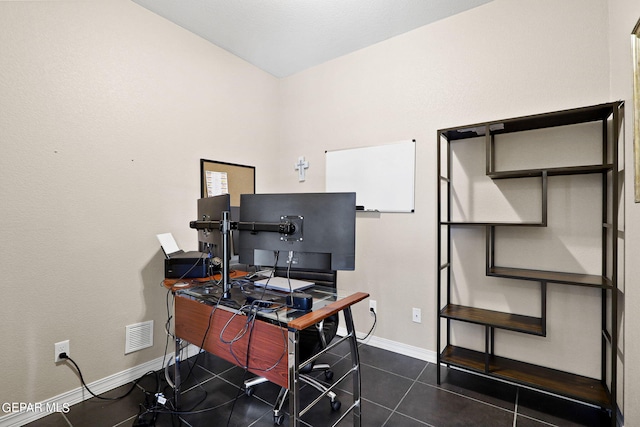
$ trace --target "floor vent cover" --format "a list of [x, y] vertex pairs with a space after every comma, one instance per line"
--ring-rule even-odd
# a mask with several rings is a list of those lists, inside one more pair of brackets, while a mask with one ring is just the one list
[[149, 321], [126, 326], [126, 333], [125, 354], [133, 352], [153, 346], [153, 320]]

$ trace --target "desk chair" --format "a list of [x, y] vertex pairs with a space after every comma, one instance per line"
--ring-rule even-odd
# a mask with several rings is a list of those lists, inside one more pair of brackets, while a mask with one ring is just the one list
[[[300, 360], [304, 361], [316, 354], [335, 338], [338, 327], [338, 315], [334, 314], [321, 322], [300, 332], [299, 340]], [[336, 271], [322, 271], [300, 270], [291, 268], [289, 272], [289, 278], [310, 281], [318, 285], [336, 289]], [[309, 374], [314, 371], [323, 371], [326, 380], [330, 381], [333, 377], [333, 373], [329, 364], [316, 361], [304, 367], [300, 373], [300, 380], [322, 393], [328, 391], [325, 386]], [[288, 388], [281, 388], [273, 408], [274, 424], [281, 425], [284, 419], [283, 407], [288, 393]], [[254, 391], [254, 387], [268, 381], [265, 377], [255, 377], [244, 382], [246, 396], [251, 396]], [[341, 403], [334, 392], [330, 391], [326, 395], [330, 401], [332, 410], [339, 411]], [[287, 268], [278, 267], [274, 272], [274, 276], [287, 277]]]

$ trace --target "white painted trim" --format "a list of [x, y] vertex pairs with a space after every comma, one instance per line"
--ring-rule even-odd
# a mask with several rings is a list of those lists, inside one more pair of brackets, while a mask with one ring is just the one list
[[[159, 357], [150, 361], [98, 380], [87, 385], [95, 394], [101, 394], [136, 380], [149, 371], [156, 371], [162, 368], [163, 360], [171, 365], [175, 362], [171, 355]], [[363, 342], [369, 345], [432, 363], [436, 362], [436, 352], [374, 336], [370, 336]], [[73, 410], [72, 405], [94, 397], [82, 387], [74, 389], [38, 403], [40, 408], [60, 408], [69, 407]], [[51, 412], [44, 411], [16, 412], [0, 417], [0, 427], [17, 427], [37, 420], [51, 414]], [[197, 354], [201, 350], [197, 346], [190, 344], [183, 350], [183, 357], [187, 358]], [[343, 336], [348, 333], [344, 327], [338, 327], [338, 334]], [[365, 334], [356, 334], [361, 336]]]
[[[54, 412], [44, 410], [47, 408], [57, 408], [62, 409], [94, 397], [82, 387], [77, 388], [63, 393], [46, 400], [32, 405], [43, 410], [38, 411], [33, 410], [28, 412], [16, 412], [0, 417], [0, 427], [17, 427], [42, 418]], [[163, 360], [167, 361], [169, 357], [162, 357], [161, 357], [98, 380], [88, 384], [89, 388], [96, 394], [100, 394], [131, 382], [139, 378], [147, 372], [161, 369]], [[71, 406], [70, 411], [74, 410]]]
[[[411, 357], [433, 363], [436, 363], [436, 354], [435, 352], [418, 347], [370, 335], [365, 341], [359, 341], [368, 345]], [[343, 336], [347, 334], [347, 329], [339, 326], [337, 334]], [[359, 337], [365, 334], [360, 333], [355, 334]]]

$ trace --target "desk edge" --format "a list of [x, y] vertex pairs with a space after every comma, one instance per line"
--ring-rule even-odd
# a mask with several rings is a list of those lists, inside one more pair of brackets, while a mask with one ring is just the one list
[[369, 293], [357, 292], [348, 296], [309, 313], [288, 323], [289, 329], [302, 330], [307, 328], [338, 312], [343, 310], [369, 297]]

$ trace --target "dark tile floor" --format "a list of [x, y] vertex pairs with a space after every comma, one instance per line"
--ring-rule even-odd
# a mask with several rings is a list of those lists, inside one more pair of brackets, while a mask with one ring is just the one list
[[[609, 426], [607, 414], [599, 409], [456, 370], [442, 368], [442, 385], [436, 386], [436, 365], [423, 361], [366, 345], [360, 345], [362, 381], [362, 425], [367, 427], [472, 426], [510, 427], [573, 426]], [[245, 377], [244, 371], [216, 357], [202, 353], [182, 365], [183, 378], [191, 371], [184, 384], [179, 417], [164, 409], [155, 420], [155, 426], [200, 426], [273, 427], [271, 407], [278, 393], [278, 387], [268, 383], [256, 386], [254, 396], [248, 397], [240, 387]], [[143, 379], [126, 398], [115, 401], [92, 399], [74, 405], [67, 414], [57, 413], [29, 424], [34, 427], [40, 426], [67, 427], [133, 426], [145, 401], [145, 390], [156, 391], [155, 379], [151, 376]], [[337, 394], [342, 403], [341, 410], [334, 412], [328, 403], [321, 402], [303, 417], [305, 426], [319, 427], [332, 425], [353, 402], [350, 378], [337, 386]], [[323, 360], [332, 363], [336, 380], [350, 368], [350, 361], [345, 357], [347, 348], [345, 343], [333, 349]], [[132, 385], [126, 385], [101, 396], [112, 397], [125, 393]], [[303, 403], [311, 401], [316, 395], [312, 389], [303, 390]], [[171, 389], [162, 378], [160, 386], [171, 403]], [[338, 426], [353, 426], [353, 417], [349, 414]], [[284, 427], [290, 424], [285, 416]]]

